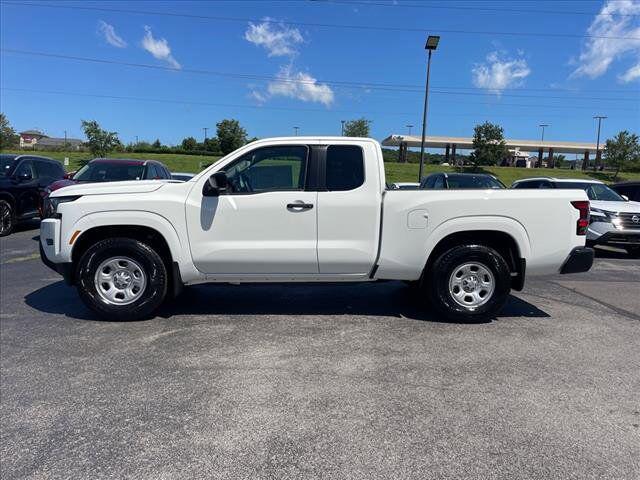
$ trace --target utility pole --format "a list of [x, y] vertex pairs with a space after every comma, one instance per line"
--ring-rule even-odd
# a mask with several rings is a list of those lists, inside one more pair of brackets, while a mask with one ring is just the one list
[[540, 124], [539, 127], [541, 127], [542, 131], [541, 136], [541, 142], [545, 141], [544, 140], [544, 137], [545, 127], [547, 127], [550, 125], [548, 124]]
[[601, 122], [602, 120], [608, 118], [605, 116], [594, 116], [593, 118], [598, 120], [597, 138], [596, 155], [594, 161], [593, 169], [595, 172], [601, 160], [600, 155], [600, 151], [599, 146], [600, 140]]
[[137, 134], [135, 137], [136, 141], [136, 145], [140, 144], [139, 143], [139, 139]]
[[64, 130], [64, 145], [66, 148], [67, 142], [67, 130]]
[[345, 120], [341, 120], [341, 136], [344, 136], [344, 130], [346, 121]]
[[206, 143], [207, 137], [207, 135], [208, 127], [203, 127], [204, 135], [204, 140]]
[[428, 58], [427, 73], [425, 91], [425, 96], [423, 116], [420, 158], [418, 181], [419, 183], [422, 179], [424, 164], [424, 151], [426, 130], [428, 99], [429, 88], [430, 70], [432, 52], [437, 48], [440, 37], [429, 35], [424, 49], [428, 50]]
[[295, 136], [298, 136], [298, 131], [300, 127], [296, 126], [293, 127]]
[[408, 134], [410, 137], [411, 133], [411, 130], [414, 125], [409, 125], [411, 124], [405, 126], [408, 128]]

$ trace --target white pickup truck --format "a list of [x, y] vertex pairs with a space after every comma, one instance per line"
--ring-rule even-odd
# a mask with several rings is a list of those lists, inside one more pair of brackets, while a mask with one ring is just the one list
[[41, 222], [40, 241], [42, 260], [78, 288], [81, 299], [97, 314], [108, 319], [123, 320], [150, 317], [168, 296], [177, 295], [183, 286], [207, 282], [360, 282], [382, 280], [403, 280], [414, 284], [437, 313], [456, 320], [473, 320], [495, 315], [504, 304], [511, 289], [522, 290], [525, 276], [588, 271], [593, 261], [593, 250], [585, 247], [585, 235], [589, 221], [589, 203], [584, 190], [389, 190], [386, 186], [381, 145], [372, 139], [337, 137], [295, 137], [259, 140], [238, 149], [187, 182], [149, 181], [82, 184], [66, 187], [52, 193], [46, 210], [53, 214]]

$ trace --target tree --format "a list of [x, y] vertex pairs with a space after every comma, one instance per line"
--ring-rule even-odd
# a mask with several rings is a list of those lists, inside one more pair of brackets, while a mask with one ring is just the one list
[[158, 139], [157, 139], [153, 142], [152, 146], [153, 148], [158, 149], [162, 148], [162, 144], [160, 140]]
[[19, 143], [19, 137], [13, 129], [4, 113], [0, 113], [0, 149], [9, 148], [15, 146]]
[[193, 137], [187, 137], [182, 140], [181, 147], [184, 150], [196, 150], [198, 146], [198, 144], [197, 140]]
[[508, 154], [508, 150], [504, 138], [503, 128], [498, 125], [487, 122], [482, 123], [484, 124], [476, 125], [474, 129], [473, 145], [474, 150], [470, 156], [470, 160], [475, 166], [484, 165], [494, 165], [499, 164]]
[[370, 137], [370, 126], [373, 121], [363, 118], [359, 119], [353, 120], [345, 122], [344, 131], [344, 135], [350, 137]]
[[89, 121], [82, 120], [81, 125], [87, 140], [88, 147], [93, 156], [100, 157], [104, 157], [110, 152], [116, 149], [121, 149], [122, 145], [117, 135], [117, 132], [110, 132], [103, 130], [95, 120]]
[[245, 129], [241, 127], [239, 121], [234, 119], [225, 119], [216, 124], [217, 130], [217, 138], [219, 143], [220, 151], [226, 155], [247, 143], [247, 133]]
[[220, 144], [217, 138], [213, 137], [215, 138], [208, 138], [204, 141], [202, 145], [202, 149], [209, 152], [220, 152]]
[[604, 157], [609, 166], [615, 168], [614, 181], [617, 177], [619, 171], [625, 168], [640, 168], [640, 144], [638, 135], [629, 133], [625, 130], [620, 132], [612, 139], [606, 140], [606, 148], [604, 153]]

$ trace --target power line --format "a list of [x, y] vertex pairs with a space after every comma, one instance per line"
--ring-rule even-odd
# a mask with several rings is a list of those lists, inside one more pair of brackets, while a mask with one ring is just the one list
[[[366, 82], [354, 82], [334, 80], [319, 80], [309, 81], [270, 75], [260, 75], [197, 69], [182, 68], [178, 70], [172, 67], [131, 62], [125, 62], [106, 59], [42, 52], [13, 49], [0, 48], [2, 52], [33, 56], [62, 59], [75, 61], [140, 68], [155, 70], [218, 76], [251, 80], [274, 81], [282, 83], [305, 84], [324, 84], [342, 87], [361, 89], [371, 89], [401, 92], [420, 92], [419, 88], [406, 88], [400, 85]], [[535, 95], [500, 93], [505, 97], [543, 99], [582, 100], [607, 101], [637, 101], [637, 98], [623, 97], [573, 97], [545, 95]], [[482, 96], [494, 96], [496, 93], [484, 92], [466, 92], [435, 89], [432, 92], [441, 95]]]
[[602, 13], [596, 12], [557, 10], [524, 9], [518, 8], [486, 7], [451, 5], [416, 4], [400, 3], [386, 3], [362, 1], [338, 0], [309, 0], [313, 3], [320, 4], [326, 3], [347, 6], [365, 6], [384, 7], [405, 8], [428, 9], [454, 10], [471, 11], [481, 11], [507, 13], [527, 13], [552, 14], [564, 14], [594, 16], [607, 16], [638, 17], [640, 15], [636, 14]]
[[238, 22], [246, 23], [250, 22], [271, 23], [295, 26], [329, 28], [337, 28], [361, 30], [412, 32], [424, 33], [430, 31], [441, 33], [458, 34], [520, 36], [552, 37], [567, 38], [592, 38], [626, 40], [640, 40], [640, 37], [629, 37], [563, 33], [519, 32], [470, 30], [434, 28], [434, 26], [421, 28], [364, 25], [285, 21], [270, 19], [264, 19], [241, 17], [229, 17], [191, 14], [170, 12], [99, 7], [95, 7], [76, 5], [63, 5], [32, 3], [24, 3], [5, 1], [1, 5], [23, 6], [30, 7], [81, 10], [144, 15], [151, 15], [204, 20]]
[[[79, 97], [97, 98], [109, 100], [118, 100], [188, 105], [236, 108], [260, 109], [287, 111], [296, 111], [330, 113], [368, 114], [387, 115], [402, 115], [406, 116], [415, 115], [415, 112], [371, 111], [310, 108], [255, 105], [225, 103], [198, 101], [179, 99], [156, 98], [102, 94], [47, 90], [30, 89], [6, 87], [0, 87], [0, 90], [10, 91], [29, 94], [36, 94], [57, 95]], [[499, 117], [532, 118], [537, 118], [540, 114], [530, 115], [522, 115], [496, 114], [492, 112], [472, 113], [459, 113], [447, 112], [437, 116], [455, 116], [484, 117], [493, 115]], [[566, 116], [562, 115], [544, 115], [546, 116], [560, 118], [575, 118], [575, 115]], [[635, 116], [621, 116], [617, 115], [616, 118], [635, 118]]]

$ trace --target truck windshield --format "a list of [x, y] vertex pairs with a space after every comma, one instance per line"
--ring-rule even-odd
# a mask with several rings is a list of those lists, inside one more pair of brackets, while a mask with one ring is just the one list
[[556, 188], [561, 189], [581, 189], [585, 191], [590, 200], [611, 201], [625, 201], [619, 194], [604, 184], [583, 182], [556, 182]]
[[116, 181], [141, 180], [144, 173], [144, 165], [130, 164], [119, 164], [116, 162], [110, 163], [102, 162], [88, 163], [83, 167], [74, 175], [73, 180], [81, 182], [101, 182]]
[[0, 155], [0, 176], [4, 177], [5, 176], [9, 176], [13, 165], [16, 157], [15, 155], [9, 155], [3, 154], [5, 155]]

